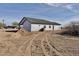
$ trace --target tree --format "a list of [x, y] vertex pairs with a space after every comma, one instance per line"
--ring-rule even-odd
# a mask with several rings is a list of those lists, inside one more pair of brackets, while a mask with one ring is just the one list
[[15, 26], [17, 27], [15, 28], [19, 28], [19, 23], [17, 22], [13, 22], [12, 25]]
[[14, 26], [18, 26], [19, 23], [17, 22], [13, 22], [12, 25]]
[[0, 30], [3, 26], [4, 28], [4, 25], [1, 21], [0, 23]]

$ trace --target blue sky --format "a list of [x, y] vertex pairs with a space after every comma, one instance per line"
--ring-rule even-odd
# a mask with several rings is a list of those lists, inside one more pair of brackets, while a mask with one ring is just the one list
[[14, 21], [18, 21], [19, 22], [22, 18], [26, 16], [27, 17], [39, 18], [49, 20], [58, 22], [62, 24], [69, 23], [67, 22], [74, 21], [79, 21], [79, 4], [77, 3], [70, 3], [72, 4], [68, 3], [50, 3], [52, 4], [48, 3], [36, 3], [38, 4], [34, 3], [28, 3], [30, 4], [26, 3], [25, 4], [23, 3], [18, 3], [14, 4], [9, 3], [5, 4], [0, 4], [0, 20], [1, 22], [4, 18], [6, 24], [8, 25], [12, 23]]

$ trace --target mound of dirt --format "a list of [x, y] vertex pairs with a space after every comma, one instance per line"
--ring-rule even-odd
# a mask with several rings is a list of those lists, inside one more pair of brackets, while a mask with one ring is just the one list
[[21, 29], [16, 32], [22, 35], [29, 33], [29, 32], [23, 29]]
[[17, 39], [21, 37], [29, 36], [33, 34], [32, 32], [29, 32], [23, 29], [21, 29], [16, 32], [17, 33], [12, 34], [12, 36], [10, 37], [15, 38]]

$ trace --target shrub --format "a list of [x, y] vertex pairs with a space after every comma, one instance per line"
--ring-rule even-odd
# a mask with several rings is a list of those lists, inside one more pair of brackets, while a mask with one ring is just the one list
[[73, 35], [79, 35], [79, 22], [71, 22], [70, 24], [64, 27], [65, 28], [63, 29], [67, 31], [63, 31], [62, 34], [66, 34]]

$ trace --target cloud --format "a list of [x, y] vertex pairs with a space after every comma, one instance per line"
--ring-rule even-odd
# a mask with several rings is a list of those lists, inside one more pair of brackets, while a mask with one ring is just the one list
[[69, 9], [70, 10], [74, 9], [73, 8], [73, 5], [71, 4], [69, 4], [62, 7]]
[[74, 16], [76, 17], [72, 17], [70, 20], [69, 18], [69, 22], [75, 21], [79, 21], [79, 16]]
[[52, 6], [58, 7], [62, 5], [63, 4], [55, 3], [46, 3], [47, 5]]
[[79, 13], [74, 7], [75, 4], [71, 3], [49, 3], [45, 4], [53, 7], [61, 7], [71, 11], [77, 13]]
[[62, 24], [62, 25], [69, 24], [71, 22], [75, 22], [75, 21], [79, 22], [79, 15], [77, 16], [75, 16], [69, 19], [66, 19]]

